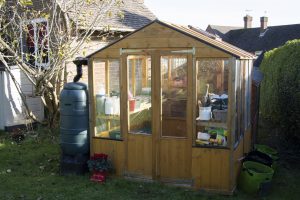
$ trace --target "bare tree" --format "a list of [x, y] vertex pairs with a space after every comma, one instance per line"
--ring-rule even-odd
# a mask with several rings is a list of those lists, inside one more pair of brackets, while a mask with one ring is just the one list
[[121, 12], [112, 11], [112, 9], [121, 4], [121, 1], [115, 0], [0, 0], [0, 59], [14, 82], [20, 95], [26, 109], [26, 114], [34, 120], [37, 120], [27, 105], [25, 95], [11, 72], [9, 62], [12, 62], [19, 67], [34, 86], [36, 95], [41, 96], [44, 105], [47, 111], [47, 123], [52, 129], [55, 125], [59, 116], [59, 94], [63, 83], [62, 79], [65, 67], [64, 63], [82, 52], [82, 47], [86, 45], [94, 34], [103, 35], [109, 33], [109, 25], [102, 22], [114, 13], [122, 16]]

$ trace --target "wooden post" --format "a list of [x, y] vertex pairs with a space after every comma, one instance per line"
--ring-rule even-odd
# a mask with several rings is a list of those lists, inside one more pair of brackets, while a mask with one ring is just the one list
[[193, 104], [192, 113], [192, 122], [193, 120], [192, 129], [192, 145], [195, 145], [196, 137], [196, 120], [197, 116], [196, 115], [198, 107], [197, 98], [197, 80], [198, 70], [196, 64], [197, 61], [193, 55], [192, 74], [192, 106]]
[[146, 56], [142, 58], [142, 87], [147, 87], [148, 85], [147, 86], [148, 82], [147, 83], [148, 79], [147, 81], [148, 75], [148, 68], [146, 60], [147, 58]]
[[160, 175], [160, 171], [159, 169], [160, 163], [159, 150], [159, 146], [161, 130], [161, 75], [160, 60], [160, 56], [159, 51], [155, 51], [151, 59], [151, 83], [152, 87], [151, 91], [152, 111], [152, 148], [153, 146], [152, 153], [152, 175], [153, 179], [158, 179]]
[[[195, 74], [192, 72], [194, 72], [194, 68], [193, 55], [188, 53], [187, 58], [187, 109], [187, 113], [186, 122], [187, 126], [186, 128], [188, 141], [187, 154], [189, 158], [185, 160], [188, 162], [187, 166], [191, 169], [192, 165], [192, 151], [193, 137], [195, 128], [195, 124], [194, 111], [195, 113], [194, 106], [194, 92], [195, 94], [194, 87], [194, 80]], [[191, 177], [191, 171], [190, 169], [188, 177]]]
[[128, 165], [127, 159], [128, 155], [128, 120], [129, 122], [128, 117], [129, 117], [128, 113], [128, 77], [127, 58], [127, 54], [123, 54], [121, 55], [120, 64], [121, 62], [120, 71], [120, 117], [121, 121], [119, 122], [123, 125], [121, 125], [121, 132], [122, 138], [124, 142], [124, 153], [123, 170], [123, 174], [127, 171]]
[[235, 82], [236, 74], [236, 60], [233, 56], [229, 61], [229, 65], [228, 94], [228, 111], [227, 115], [228, 139], [228, 144], [230, 149], [229, 160], [229, 190], [233, 190], [234, 178], [234, 152], [235, 126], [235, 122], [236, 108], [235, 104], [236, 90]]
[[96, 114], [95, 109], [96, 111], [95, 100], [94, 81], [94, 59], [92, 58], [91, 57], [88, 61], [88, 79], [89, 97], [89, 117], [90, 141], [90, 145], [91, 147], [90, 152], [91, 156], [94, 152], [93, 141], [93, 137], [95, 136], [96, 128], [96, 123], [95, 125], [96, 118]]

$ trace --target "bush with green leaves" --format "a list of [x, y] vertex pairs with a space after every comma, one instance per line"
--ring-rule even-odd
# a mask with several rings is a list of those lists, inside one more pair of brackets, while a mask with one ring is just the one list
[[261, 99], [260, 110], [263, 117], [271, 119], [275, 123], [280, 125], [282, 133], [286, 135], [288, 139], [300, 139], [299, 129], [300, 127], [300, 39], [289, 41], [283, 46], [279, 47], [265, 53], [264, 58], [260, 67], [264, 75], [264, 79], [261, 86]]

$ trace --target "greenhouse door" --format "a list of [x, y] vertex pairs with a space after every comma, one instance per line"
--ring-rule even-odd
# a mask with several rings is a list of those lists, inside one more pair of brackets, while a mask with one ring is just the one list
[[127, 82], [128, 100], [127, 104], [128, 120], [127, 143], [126, 147], [127, 155], [127, 163], [126, 176], [128, 177], [135, 178], [152, 179], [153, 175], [152, 166], [152, 153], [153, 149], [152, 144], [152, 91], [151, 87], [152, 83], [152, 78], [151, 57], [146, 55], [127, 55]]
[[125, 114], [122, 121], [125, 141], [125, 159], [124, 172], [127, 177], [149, 179], [158, 179], [164, 181], [185, 183], [191, 179], [191, 171], [192, 129], [193, 125], [192, 110], [192, 81], [188, 80], [192, 77], [193, 69], [192, 54], [178, 52], [174, 55], [170, 52], [156, 50], [152, 51], [143, 51], [144, 55], [134, 54], [136, 55], [122, 54], [122, 77], [121, 94], [127, 107], [121, 104], [121, 108]]
[[160, 86], [161, 94], [160, 103], [161, 107], [159, 140], [158, 151], [158, 167], [157, 175], [162, 181], [179, 183], [180, 184], [191, 184], [191, 165], [192, 129], [193, 119], [191, 118], [193, 106], [192, 105], [192, 82], [191, 80], [193, 68], [192, 55], [188, 54], [161, 54], [160, 59]]

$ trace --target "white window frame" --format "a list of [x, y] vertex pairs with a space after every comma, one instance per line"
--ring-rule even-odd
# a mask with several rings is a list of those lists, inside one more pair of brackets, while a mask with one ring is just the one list
[[[48, 20], [44, 18], [36, 18], [36, 19], [24, 21], [23, 20], [22, 25], [25, 25], [31, 24], [33, 25], [34, 33], [34, 46], [35, 50], [34, 55], [36, 58], [38, 54], [38, 45], [37, 28], [37, 24], [40, 23], [46, 22], [46, 27], [47, 35], [48, 37], [49, 31]], [[50, 61], [49, 50], [48, 51], [48, 62], [46, 63], [41, 63], [36, 60], [38, 59], [35, 59], [35, 67], [39, 67], [39, 68], [43, 67], [43, 69], [48, 69], [50, 65]], [[22, 26], [21, 27], [21, 31], [20, 36], [21, 40], [21, 50], [22, 60], [25, 60], [24, 55], [23, 37]], [[48, 38], [47, 43], [48, 49], [49, 47], [49, 40]]]

